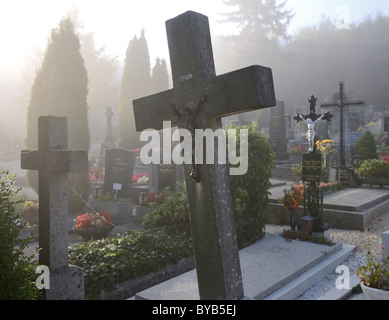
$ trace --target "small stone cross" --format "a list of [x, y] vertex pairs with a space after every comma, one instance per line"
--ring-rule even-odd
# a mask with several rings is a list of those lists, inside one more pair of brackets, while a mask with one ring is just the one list
[[38, 151], [21, 151], [21, 169], [38, 170], [39, 178], [39, 264], [49, 267], [50, 273], [50, 289], [45, 290], [46, 299], [60, 300], [65, 299], [83, 299], [83, 272], [81, 268], [69, 265], [68, 248], [68, 172], [82, 172], [88, 170], [88, 151], [78, 151], [68, 150], [67, 117], [42, 116], [38, 120]]
[[[267, 107], [275, 106], [276, 102], [271, 69], [259, 66], [253, 66], [216, 77], [211, 41], [208, 17], [189, 11], [166, 22], [174, 89], [133, 101], [137, 132], [150, 128], [161, 129], [164, 121], [170, 121], [173, 126], [177, 125], [181, 128], [188, 127], [190, 132], [194, 129], [209, 129], [216, 130], [221, 127], [221, 117]], [[200, 299], [216, 299], [229, 300], [242, 298], [244, 294], [230, 188], [228, 168], [226, 164], [201, 164], [194, 168], [189, 164], [184, 164], [196, 267]], [[217, 142], [214, 146], [217, 155]], [[201, 179], [197, 173], [201, 172]]]

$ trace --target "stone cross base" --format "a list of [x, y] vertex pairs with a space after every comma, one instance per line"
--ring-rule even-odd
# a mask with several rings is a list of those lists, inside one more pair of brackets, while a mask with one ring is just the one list
[[60, 268], [54, 270], [50, 270], [50, 289], [46, 289], [46, 300], [84, 300], [84, 273], [82, 268], [72, 265], [68, 265], [68, 266]]

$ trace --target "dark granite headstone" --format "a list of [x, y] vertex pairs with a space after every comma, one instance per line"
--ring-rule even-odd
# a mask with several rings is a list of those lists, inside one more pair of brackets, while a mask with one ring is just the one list
[[288, 159], [287, 149], [286, 128], [286, 123], [284, 107], [284, 102], [277, 100], [277, 105], [275, 108], [271, 108], [270, 113], [270, 120], [269, 133], [270, 139], [269, 141], [276, 156], [276, 160], [284, 160]]
[[131, 151], [124, 149], [109, 149], [106, 151], [105, 164], [105, 170], [104, 185], [103, 190], [104, 194], [110, 193], [114, 196], [121, 198], [130, 198], [132, 179], [133, 172], [136, 152]]

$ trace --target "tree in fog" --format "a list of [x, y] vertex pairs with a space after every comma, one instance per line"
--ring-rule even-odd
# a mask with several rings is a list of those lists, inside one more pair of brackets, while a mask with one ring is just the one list
[[155, 65], [152, 70], [151, 79], [151, 92], [152, 94], [161, 92], [169, 89], [169, 77], [168, 75], [166, 62], [163, 58], [162, 60], [158, 58], [157, 57]]
[[80, 39], [81, 47], [80, 52], [84, 59], [85, 65], [88, 75], [88, 96], [89, 122], [94, 124], [90, 128], [92, 140], [100, 140], [104, 138], [105, 130], [101, 130], [106, 127], [106, 119], [104, 114], [107, 107], [116, 108], [118, 104], [120, 82], [119, 84], [118, 71], [119, 65], [117, 56], [112, 57], [107, 54], [104, 47], [97, 47], [95, 42], [94, 33], [90, 32], [86, 33], [84, 30], [84, 24], [79, 15], [79, 11], [76, 7], [69, 11], [69, 15], [74, 25], [74, 28]]
[[[68, 143], [70, 149], [79, 149], [89, 151], [90, 143], [90, 134], [89, 134], [87, 97], [88, 93], [88, 78], [83, 59], [80, 53], [80, 44], [79, 37], [75, 34], [73, 24], [69, 18], [63, 18], [57, 28], [53, 29], [46, 49], [41, 67], [37, 72], [32, 88], [30, 100], [27, 112], [27, 126], [25, 144], [28, 149], [37, 149], [38, 125], [38, 117], [43, 115], [66, 116], [68, 120]], [[78, 196], [74, 194], [72, 188], [86, 200], [89, 194], [89, 182], [88, 173], [69, 174], [69, 189], [70, 211], [80, 209], [83, 205]], [[31, 185], [37, 189], [37, 173], [29, 170], [28, 177]]]
[[266, 65], [273, 61], [274, 55], [280, 54], [279, 45], [284, 42], [290, 39], [287, 31], [290, 21], [294, 14], [285, 8], [286, 2], [278, 3], [272, 0], [259, 0], [255, 1], [249, 0], [225, 0], [224, 3], [237, 9], [225, 14], [226, 18], [225, 22], [231, 23], [235, 24], [239, 34], [225, 37], [226, 42], [231, 44], [232, 48], [240, 59], [245, 61], [248, 65], [260, 63]]
[[306, 100], [311, 94], [315, 94], [320, 100], [331, 99], [332, 95], [338, 91], [338, 81], [345, 81], [346, 89], [353, 99], [365, 99], [367, 105], [373, 104], [376, 110], [384, 110], [389, 105], [389, 66], [387, 61], [389, 54], [389, 39], [386, 34], [389, 27], [389, 17], [378, 14], [376, 18], [367, 17], [361, 23], [351, 25], [350, 30], [337, 29], [335, 24], [327, 18], [323, 19], [319, 25], [301, 29], [285, 47], [288, 54], [282, 66], [284, 76], [277, 79], [277, 93], [283, 97], [289, 105], [303, 102], [307, 104]]
[[132, 149], [140, 147], [140, 133], [136, 132], [132, 100], [151, 94], [150, 57], [144, 30], [142, 30], [141, 35], [139, 39], [135, 36], [129, 43], [126, 54], [120, 91], [119, 106], [119, 141], [118, 143], [121, 148]]

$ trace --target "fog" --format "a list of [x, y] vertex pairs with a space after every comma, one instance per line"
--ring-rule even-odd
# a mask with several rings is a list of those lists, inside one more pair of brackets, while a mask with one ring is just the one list
[[[264, 28], [259, 21], [247, 21], [244, 9], [237, 6], [227, 6], [227, 2], [239, 4], [239, 1], [216, 1], [212, 7], [194, 8], [199, 12], [209, 15], [214, 49], [215, 62], [218, 74], [256, 64], [272, 67], [277, 98], [284, 101], [287, 112], [291, 112], [302, 105], [308, 107], [308, 98], [313, 94], [318, 97], [318, 103], [330, 99], [337, 90], [339, 81], [345, 81], [347, 94], [354, 99], [363, 99], [378, 112], [385, 111], [389, 103], [389, 39], [387, 35], [389, 28], [389, 18], [386, 1], [369, 1], [374, 5], [364, 12], [362, 8], [356, 8], [358, 1], [348, 7], [349, 11], [335, 13], [339, 6], [350, 1], [328, 1], [309, 17], [309, 10], [292, 0], [288, 0], [272, 20], [280, 20], [280, 26], [273, 25], [274, 30]], [[104, 140], [105, 124], [104, 113], [106, 107], [112, 107], [115, 113], [116, 129], [118, 120], [117, 115], [125, 53], [130, 40], [144, 29], [148, 47], [150, 51], [150, 73], [158, 57], [166, 60], [170, 72], [166, 40], [163, 21], [189, 9], [194, 9], [193, 1], [180, 1], [179, 7], [161, 12], [160, 17], [151, 7], [152, 13], [141, 11], [136, 15], [136, 5], [132, 8], [131, 17], [135, 15], [142, 16], [137, 26], [127, 30], [120, 28], [120, 22], [116, 21], [117, 34], [111, 32], [104, 43], [100, 27], [99, 31], [91, 30], [92, 22], [85, 17], [95, 15], [95, 19], [101, 25], [105, 20], [100, 11], [98, 16], [89, 6], [87, 11], [74, 4], [62, 9], [61, 16], [74, 14], [82, 46], [81, 50], [88, 73], [89, 81], [89, 125], [92, 135], [92, 140]], [[36, 70], [40, 68], [44, 51], [47, 45], [49, 31], [40, 37], [46, 40], [44, 45], [28, 48], [23, 52], [24, 60], [16, 63], [11, 60], [12, 51], [1, 59], [10, 59], [8, 64], [1, 61], [0, 78], [0, 109], [1, 113], [0, 134], [0, 142], [1, 146], [18, 144], [23, 147], [25, 136], [26, 114]], [[24, 39], [11, 38], [12, 29], [7, 32], [5, 39], [24, 42]], [[350, 20], [357, 10], [368, 15], [359, 15], [357, 19]], [[121, 39], [119, 46], [108, 46], [114, 39]], [[235, 16], [222, 14], [236, 11], [241, 14]], [[152, 28], [148, 26], [152, 25], [159, 30], [157, 38]], [[55, 23], [51, 20], [51, 28], [55, 28], [59, 21]], [[289, 11], [290, 21], [283, 20]], [[329, 18], [326, 14], [325, 9], [333, 13]], [[85, 1], [81, 4], [91, 6], [90, 2]], [[107, 11], [111, 19], [115, 13]], [[319, 13], [325, 13], [321, 18], [317, 18]], [[114, 11], [119, 14], [117, 3]], [[78, 17], [76, 12], [83, 12]], [[20, 56], [21, 52], [13, 53]], [[154, 3], [148, 0], [148, 5]], [[382, 13], [377, 15], [379, 9]], [[252, 28], [247, 28], [252, 23]], [[109, 3], [105, 6], [109, 9]]]

